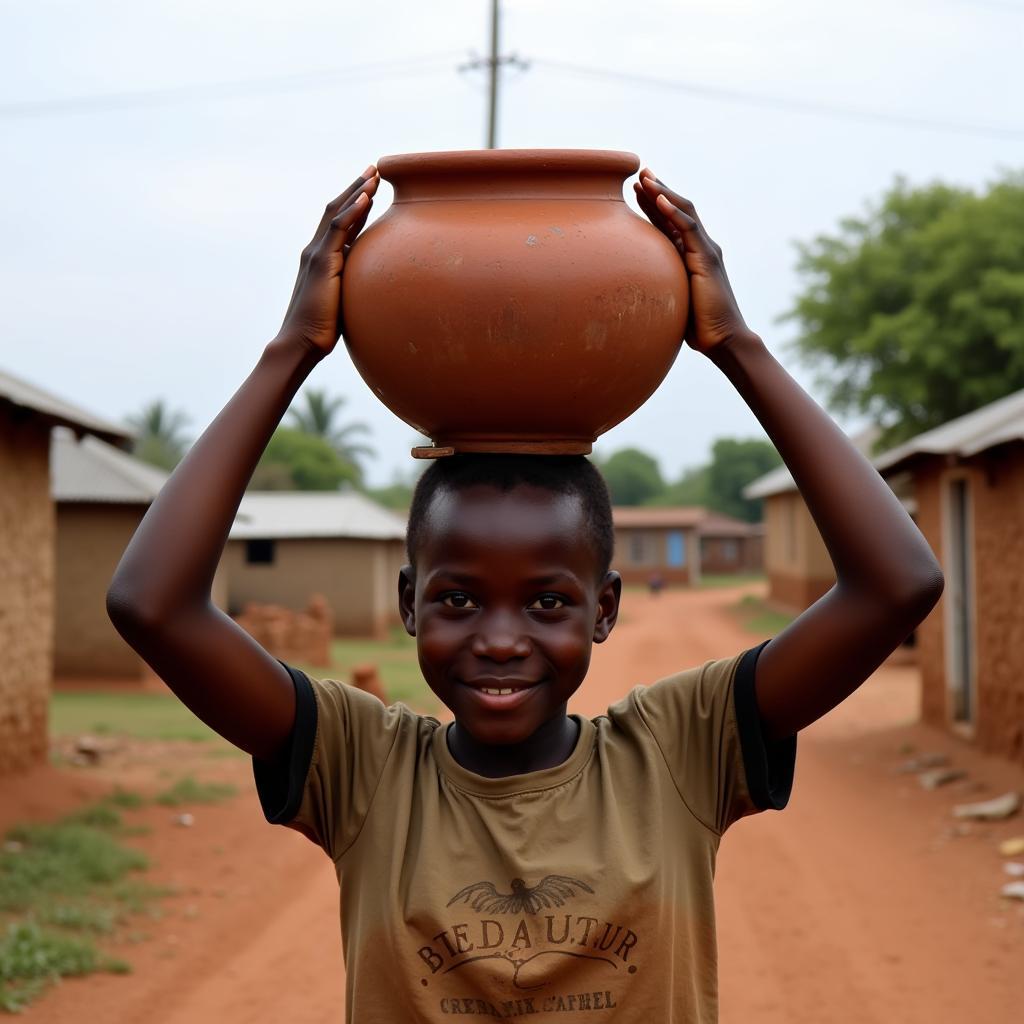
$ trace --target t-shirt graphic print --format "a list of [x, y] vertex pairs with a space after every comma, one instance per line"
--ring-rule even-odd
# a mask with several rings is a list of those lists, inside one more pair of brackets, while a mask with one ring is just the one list
[[706, 664], [633, 691], [597, 719], [576, 717], [580, 733], [570, 758], [552, 769], [499, 779], [483, 778], [458, 765], [447, 748], [447, 727], [398, 705], [388, 707], [346, 684], [315, 680], [289, 667], [297, 691], [297, 716], [290, 749], [282, 764], [253, 763], [267, 820], [295, 828], [323, 847], [335, 863], [341, 888], [341, 923], [347, 967], [346, 1019], [354, 1024], [446, 1021], [453, 1016], [498, 1020], [516, 1019], [708, 1024], [717, 1020], [717, 954], [712, 884], [719, 840], [733, 821], [761, 810], [786, 806], [795, 767], [796, 736], [769, 744], [761, 734], [753, 687], [757, 649]]

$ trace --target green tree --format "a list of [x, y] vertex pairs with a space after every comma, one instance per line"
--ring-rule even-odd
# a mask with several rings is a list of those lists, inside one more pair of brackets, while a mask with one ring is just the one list
[[657, 461], [647, 453], [634, 448], [627, 448], [614, 453], [604, 463], [599, 463], [599, 467], [606, 480], [613, 503], [617, 505], [638, 505], [646, 503], [665, 490], [665, 484]]
[[190, 442], [182, 432], [189, 419], [184, 412], [171, 410], [162, 399], [155, 399], [147, 405], [137, 414], [126, 418], [126, 422], [135, 434], [132, 453], [141, 460], [168, 471], [173, 470], [184, 456]]
[[275, 431], [250, 481], [249, 490], [288, 490], [335, 491], [345, 482], [357, 485], [360, 479], [358, 468], [343, 459], [324, 438], [315, 437], [295, 428], [279, 426]]
[[708, 502], [708, 466], [704, 465], [685, 470], [679, 480], [667, 485], [664, 491], [645, 502], [646, 505], [663, 507], [670, 506], [706, 506]]
[[326, 390], [307, 388], [303, 393], [305, 407], [291, 407], [288, 414], [291, 418], [291, 425], [306, 434], [323, 439], [345, 461], [355, 466], [361, 478], [362, 472], [360, 457], [371, 456], [375, 453], [372, 448], [353, 439], [354, 435], [369, 434], [369, 427], [364, 423], [357, 421], [343, 425], [339, 423], [339, 415], [347, 400], [343, 396], [328, 397]]
[[798, 325], [797, 351], [818, 373], [817, 381], [833, 411], [866, 413], [884, 428], [878, 447], [889, 446], [1024, 387], [1024, 174], [1007, 175], [980, 194], [939, 184], [913, 189], [900, 179], [865, 216], [843, 219], [838, 232], [798, 246], [803, 289], [784, 318]]
[[750, 522], [759, 521], [762, 513], [760, 500], [745, 499], [742, 495], [743, 488], [781, 463], [781, 458], [772, 444], [766, 440], [753, 439], [743, 440], [726, 438], [717, 440], [712, 447], [712, 458], [707, 470], [707, 506], [718, 512]]

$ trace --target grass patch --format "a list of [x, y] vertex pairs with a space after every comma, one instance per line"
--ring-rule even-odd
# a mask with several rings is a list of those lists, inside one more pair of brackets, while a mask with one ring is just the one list
[[108, 956], [95, 943], [96, 937], [112, 936], [129, 915], [149, 910], [154, 900], [167, 891], [131, 876], [147, 867], [147, 858], [139, 851], [123, 846], [117, 839], [135, 829], [125, 824], [117, 805], [135, 807], [142, 802], [137, 795], [116, 789], [109, 797], [52, 823], [19, 824], [7, 832], [0, 854], [0, 1011], [19, 1012], [58, 978], [102, 971], [125, 972], [131, 969], [124, 961]]
[[19, 923], [9, 925], [6, 934], [0, 940], [0, 1009], [12, 1013], [19, 1012], [59, 977], [79, 976], [99, 971], [126, 973], [131, 969], [127, 962], [102, 954], [89, 939], [76, 938], [44, 932], [35, 923]]
[[747, 595], [731, 607], [740, 623], [746, 630], [763, 638], [769, 638], [775, 636], [789, 625], [796, 617], [771, 609], [763, 599], [751, 595]]
[[331, 647], [331, 664], [327, 666], [315, 666], [297, 662], [294, 666], [317, 678], [334, 678], [351, 682], [353, 668], [360, 664], [370, 663], [377, 666], [386, 692], [390, 701], [401, 701], [420, 712], [433, 713], [440, 709], [441, 705], [422, 677], [417, 660], [415, 639], [409, 636], [401, 626], [393, 626], [385, 640], [334, 638]]
[[236, 787], [230, 784], [213, 782], [208, 783], [200, 782], [190, 775], [180, 779], [167, 790], [155, 796], [156, 802], [166, 806], [176, 806], [199, 803], [209, 804], [218, 802], [236, 794]]
[[148, 866], [147, 858], [139, 851], [122, 846], [103, 828], [71, 821], [17, 826], [8, 832], [8, 842], [0, 856], [0, 912], [26, 912], [52, 896], [78, 896], [95, 887], [113, 883], [129, 872], [141, 870]]
[[752, 574], [703, 574], [698, 585], [698, 589], [710, 589], [723, 588], [758, 583], [766, 583], [766, 577], [762, 572]]
[[100, 735], [121, 735], [141, 739], [208, 741], [222, 742], [215, 732], [203, 723], [173, 695], [158, 693], [117, 693], [57, 692], [52, 695], [50, 707], [50, 730], [53, 735], [79, 735], [85, 733]]

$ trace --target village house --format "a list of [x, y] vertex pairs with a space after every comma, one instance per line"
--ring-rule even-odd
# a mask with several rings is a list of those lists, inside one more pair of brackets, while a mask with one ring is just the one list
[[79, 436], [92, 434], [115, 444], [127, 444], [131, 437], [126, 430], [16, 377], [0, 372], [0, 652], [0, 776], [20, 771], [46, 759], [48, 747], [48, 706], [53, 672], [56, 594], [57, 519], [51, 493], [50, 470], [50, 436], [53, 426], [67, 426]]
[[240, 614], [248, 602], [277, 604], [297, 611], [305, 608], [312, 593], [323, 594], [333, 614], [334, 632], [339, 635], [385, 637], [390, 625], [398, 623], [398, 572], [405, 563], [405, 520], [357, 491], [331, 492], [249, 492], [244, 497], [229, 536], [224, 559], [230, 614]]
[[916, 523], [939, 558], [945, 577], [945, 590], [937, 607], [918, 629], [918, 657], [922, 678], [922, 719], [970, 739], [982, 750], [1024, 763], [1024, 389], [924, 433], [876, 457], [872, 462], [895, 489], [910, 487], [916, 500]]
[[[55, 677], [61, 681], [90, 678], [141, 679], [149, 675], [149, 668], [115, 630], [105, 610], [106, 592], [122, 555], [149, 506], [170, 474], [92, 436], [77, 440], [70, 430], [58, 427], [51, 435], [51, 491], [57, 510]], [[227, 608], [227, 582], [222, 567], [214, 578], [213, 601], [221, 609]]]
[[[788, 468], [784, 464], [747, 485], [742, 492], [745, 499], [763, 499], [764, 545], [764, 564], [769, 586], [768, 601], [781, 610], [794, 613], [803, 611], [827, 592], [835, 583], [835, 573], [823, 540]], [[870, 428], [849, 439], [867, 457], [879, 434], [877, 428]], [[905, 506], [913, 515], [913, 502], [901, 494]]]
[[614, 566], [626, 584], [647, 584], [655, 575], [667, 585], [694, 585], [700, 582], [701, 573], [757, 573], [762, 569], [761, 524], [750, 524], [698, 507], [647, 507], [617, 506], [612, 509], [615, 537], [615, 553]]

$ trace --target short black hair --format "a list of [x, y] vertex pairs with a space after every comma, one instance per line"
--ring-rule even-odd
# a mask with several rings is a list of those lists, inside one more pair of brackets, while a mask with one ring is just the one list
[[598, 558], [599, 579], [603, 578], [611, 565], [614, 543], [611, 503], [607, 486], [599, 470], [584, 456], [555, 456], [464, 453], [440, 458], [434, 461], [420, 477], [414, 491], [407, 525], [406, 546], [409, 561], [414, 566], [424, 523], [434, 497], [438, 492], [457, 492], [475, 486], [490, 486], [506, 493], [520, 484], [547, 490], [557, 495], [574, 495], [580, 499], [588, 533]]

